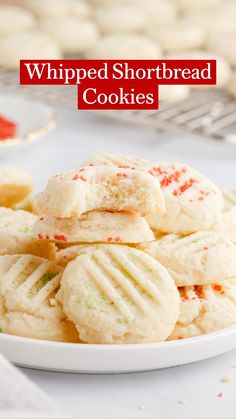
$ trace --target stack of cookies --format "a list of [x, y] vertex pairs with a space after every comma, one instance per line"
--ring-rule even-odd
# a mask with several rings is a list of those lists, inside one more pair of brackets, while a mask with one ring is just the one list
[[188, 166], [174, 163], [152, 162], [138, 157], [104, 154], [87, 159], [77, 170], [55, 175], [49, 181], [44, 191], [33, 200], [33, 211], [39, 215], [16, 209], [0, 208], [0, 234], [4, 237], [5, 249], [0, 245], [0, 307], [2, 331], [6, 333], [50, 340], [105, 344], [157, 342], [173, 339], [180, 339], [211, 332], [236, 323], [236, 192], [222, 191], [209, 180]]

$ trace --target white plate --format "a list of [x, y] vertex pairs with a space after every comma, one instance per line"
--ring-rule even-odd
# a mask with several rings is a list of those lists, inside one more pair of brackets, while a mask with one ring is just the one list
[[49, 106], [41, 102], [28, 100], [20, 95], [0, 94], [0, 115], [9, 119], [17, 124], [17, 137], [11, 139], [0, 141], [0, 150], [7, 147], [12, 146], [25, 144], [43, 135], [49, 130], [54, 128], [56, 124], [56, 119], [54, 110]]
[[154, 344], [98, 345], [77, 344], [50, 342], [18, 337], [2, 334], [0, 336], [0, 350], [9, 360], [18, 365], [26, 367], [47, 370], [78, 373], [115, 373], [134, 372], [166, 368], [198, 361], [215, 356], [236, 348], [236, 327], [234, 326], [219, 331], [198, 337], [182, 340], [173, 341]]

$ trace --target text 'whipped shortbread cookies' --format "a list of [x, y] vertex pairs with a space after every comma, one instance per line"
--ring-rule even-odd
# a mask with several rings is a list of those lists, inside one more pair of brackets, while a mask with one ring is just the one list
[[236, 323], [236, 277], [234, 279], [220, 283], [214, 283], [207, 285], [197, 285], [193, 287], [183, 287], [179, 288], [181, 300], [180, 307], [180, 315], [174, 330], [168, 340], [177, 339], [181, 339], [208, 333], [230, 326]]
[[67, 172], [56, 175], [50, 178], [46, 188], [38, 197], [37, 205], [42, 214], [50, 215], [62, 218], [66, 218], [79, 216], [85, 212], [96, 210], [127, 211], [134, 211], [142, 215], [153, 213], [162, 213], [166, 210], [163, 195], [160, 188], [159, 182], [148, 172], [136, 170], [111, 167], [99, 166], [97, 167], [82, 167], [76, 171]]
[[8, 208], [0, 207], [0, 255], [9, 254], [31, 254], [49, 259], [55, 258], [56, 248], [54, 244], [46, 241], [40, 241], [34, 238], [33, 231], [36, 220], [37, 222], [37, 218], [34, 214], [21, 210], [13, 210]]
[[79, 332], [81, 339], [90, 343], [127, 343], [158, 342], [166, 339], [171, 332], [178, 317], [179, 309], [179, 298], [177, 289], [172, 279], [165, 268], [148, 255], [139, 250], [124, 246], [103, 244], [99, 248], [78, 257], [67, 265], [62, 277], [61, 288], [58, 295], [58, 299], [62, 302], [64, 311], [70, 320], [74, 322]]
[[61, 278], [62, 268], [47, 260], [30, 255], [9, 255], [4, 256], [0, 256], [0, 293], [2, 301], [3, 310], [1, 322], [1, 329], [5, 333], [40, 339], [60, 341], [78, 341], [78, 335], [72, 323], [67, 320], [58, 301], [56, 301], [55, 296], [59, 288]]
[[213, 232], [201, 232], [201, 231], [185, 237], [182, 237], [175, 234], [170, 234], [165, 236], [159, 240], [141, 245], [140, 248], [152, 256], [166, 267], [178, 286], [205, 284], [213, 282], [220, 282], [231, 279], [236, 276], [236, 247], [223, 233]]
[[154, 235], [147, 222], [144, 218], [135, 213], [101, 211], [87, 212], [78, 218], [68, 218], [64, 219], [48, 216], [41, 216], [36, 223], [34, 230], [35, 238], [40, 239], [49, 240], [60, 243], [98, 242], [117, 243], [139, 243], [145, 241], [151, 241], [155, 239]]
[[11, 207], [21, 201], [25, 199], [31, 192], [33, 187], [33, 183], [32, 179], [28, 173], [23, 170], [17, 168], [9, 165], [0, 165], [0, 206]]

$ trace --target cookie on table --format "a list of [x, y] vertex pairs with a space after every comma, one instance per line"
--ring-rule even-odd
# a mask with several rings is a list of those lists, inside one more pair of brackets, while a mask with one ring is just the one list
[[49, 36], [45, 33], [38, 31], [29, 31], [27, 32], [13, 33], [0, 39], [0, 66], [2, 66], [11, 69], [19, 69], [19, 60], [24, 59], [45, 59], [45, 57], [48, 59], [61, 59], [61, 51], [59, 47], [55, 41]]
[[69, 341], [73, 342], [78, 341], [78, 335], [72, 323], [68, 321], [64, 314], [60, 305], [55, 297], [60, 285], [62, 268], [47, 260], [30, 255], [8, 255], [4, 256], [0, 256], [0, 294], [4, 304], [4, 311], [1, 322], [1, 327], [3, 332], [9, 334], [40, 339], [62, 341]]
[[95, 24], [92, 20], [88, 19], [82, 19], [76, 16], [71, 16], [69, 17], [63, 17], [55, 19], [51, 18], [44, 19], [40, 22], [40, 26], [41, 30], [47, 33], [59, 46], [63, 53], [71, 54], [74, 53], [82, 53], [94, 47], [97, 42], [99, 38], [98, 30]]
[[98, 249], [81, 255], [67, 265], [62, 277], [61, 286], [58, 297], [63, 305], [63, 310], [70, 320], [74, 322], [82, 340], [91, 343], [129, 343], [156, 342], [165, 340], [172, 331], [179, 314], [179, 297], [177, 289], [172, 279], [165, 268], [151, 257], [141, 251], [127, 246], [111, 245], [100, 245]]
[[224, 211], [228, 211], [229, 210], [233, 207], [236, 206], [236, 190], [231, 189], [226, 190], [226, 189], [222, 191], [223, 195], [224, 203]]
[[56, 251], [55, 244], [46, 241], [36, 240], [33, 233], [34, 226], [37, 218], [34, 214], [21, 210], [14, 210], [2, 207], [0, 207], [0, 255], [9, 254], [32, 254], [50, 259], [54, 259]]
[[95, 20], [101, 32], [110, 33], [118, 32], [119, 33], [141, 31], [146, 27], [147, 23], [147, 17], [139, 3], [135, 2], [122, 2], [117, 4], [110, 3], [100, 7], [95, 10]]
[[118, 60], [125, 59], [123, 60], [132, 59], [160, 59], [162, 54], [161, 49], [157, 43], [144, 34], [139, 34], [119, 33], [117, 34], [108, 34], [100, 38], [94, 47], [90, 51], [86, 52], [86, 58], [93, 59], [111, 59]]
[[224, 281], [220, 283], [214, 283], [203, 286], [199, 285], [188, 287], [183, 287], [179, 288], [180, 298], [181, 296], [180, 311], [180, 316], [173, 331], [168, 340], [182, 339], [213, 332], [226, 327], [236, 324], [236, 278], [229, 281]]
[[221, 213], [223, 206], [223, 198], [220, 189], [209, 180], [191, 167], [177, 163], [172, 163], [158, 162], [148, 166], [149, 171], [160, 183], [161, 189], [165, 199], [166, 211], [162, 214], [148, 216], [147, 219], [151, 227], [157, 230], [168, 233], [189, 234], [201, 230], [209, 229], [213, 224], [221, 218]]
[[[226, 59], [219, 55], [213, 52], [202, 50], [185, 50], [187, 51], [173, 52], [169, 53], [166, 58], [171, 59], [205, 59], [203, 60], [216, 59], [217, 61], [217, 82], [216, 86], [204, 85], [194, 85], [190, 87], [194, 88], [198, 88], [196, 89], [202, 88], [207, 89], [211, 87], [213, 88], [217, 87], [221, 88], [227, 85], [232, 76], [232, 71], [230, 66]], [[163, 85], [170, 87], [175, 87], [170, 85]]]
[[101, 242], [114, 243], [139, 243], [145, 241], [151, 241], [155, 239], [154, 235], [145, 218], [141, 217], [136, 213], [100, 211], [93, 211], [84, 214], [77, 218], [71, 218], [65, 219], [48, 216], [43, 216], [39, 218], [34, 227], [34, 235], [36, 239], [49, 240], [58, 243]]
[[128, 169], [104, 166], [99, 166], [93, 167], [87, 166], [80, 168], [76, 171], [65, 172], [51, 177], [44, 191], [38, 195], [37, 204], [37, 208], [42, 214], [51, 215], [55, 217], [64, 218], [77, 217], [86, 212], [96, 210], [125, 211], [137, 212], [141, 215], [152, 213], [161, 213], [165, 211], [165, 204], [159, 183], [151, 174], [146, 171]]
[[0, 36], [5, 36], [12, 33], [29, 30], [33, 28], [35, 24], [35, 20], [31, 13], [24, 9], [16, 6], [0, 5]]
[[189, 22], [184, 20], [178, 20], [170, 25], [162, 26], [150, 25], [147, 29], [147, 33], [151, 38], [157, 42], [164, 51], [182, 51], [187, 49], [200, 48], [204, 43], [205, 38], [204, 33], [200, 27]]
[[33, 188], [33, 181], [31, 177], [28, 173], [23, 170], [10, 165], [0, 165], [0, 206], [11, 207], [23, 200], [30, 194]]
[[116, 154], [108, 153], [100, 153], [102, 154], [98, 154], [91, 156], [85, 160], [82, 164], [84, 166], [114, 166], [122, 168], [138, 168], [141, 166], [150, 162], [149, 160], [136, 156], [129, 155], [125, 155], [114, 153]]
[[138, 247], [149, 254], [165, 266], [175, 281], [177, 286], [203, 285], [214, 282], [221, 282], [224, 280], [229, 280], [236, 276], [236, 247], [228, 238], [225, 234], [220, 232], [201, 231], [184, 237], [174, 234], [170, 234], [165, 236], [159, 240], [153, 242], [141, 244]]

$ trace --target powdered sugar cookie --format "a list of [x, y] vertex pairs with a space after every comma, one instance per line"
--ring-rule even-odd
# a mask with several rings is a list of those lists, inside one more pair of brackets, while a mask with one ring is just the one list
[[41, 339], [65, 341], [78, 341], [78, 336], [73, 326], [66, 318], [55, 296], [60, 284], [62, 268], [44, 259], [29, 255], [14, 255], [10, 256], [0, 256], [0, 293], [3, 299], [5, 311], [1, 323], [2, 331], [5, 333], [13, 334]]
[[[232, 71], [230, 66], [228, 62], [221, 56], [215, 53], [209, 51], [201, 50], [190, 50], [182, 52], [170, 52], [167, 57], [171, 59], [202, 59], [206, 60], [211, 59], [217, 59], [217, 82], [216, 86], [212, 86], [214, 88], [217, 87], [222, 87], [227, 85], [232, 75]], [[191, 87], [198, 88], [207, 88], [212, 87], [208, 85], [196, 85]], [[167, 85], [169, 88], [173, 86]]]
[[165, 209], [164, 199], [158, 181], [148, 172], [136, 170], [104, 166], [98, 166], [94, 167], [86, 166], [74, 171], [59, 174], [51, 177], [46, 188], [42, 193], [38, 195], [37, 207], [43, 214], [50, 215], [61, 218], [77, 217], [86, 212], [96, 210], [125, 211], [137, 212], [143, 215], [151, 213], [162, 213]]
[[11, 207], [23, 200], [31, 193], [33, 186], [33, 182], [31, 177], [28, 173], [21, 169], [8, 165], [0, 165], [0, 206]]
[[204, 34], [200, 27], [196, 26], [198, 25], [191, 24], [184, 20], [180, 20], [170, 25], [162, 26], [151, 25], [147, 28], [147, 32], [149, 36], [157, 42], [164, 51], [187, 50], [185, 49], [197, 48], [201, 47], [204, 43]]
[[20, 210], [13, 211], [13, 210], [2, 207], [0, 207], [0, 255], [9, 254], [32, 254], [45, 257], [52, 260], [55, 257], [56, 249], [55, 245], [46, 241], [39, 241], [34, 238], [33, 231], [35, 223], [37, 220], [36, 216], [28, 212]]
[[101, 154], [97, 154], [93, 156], [91, 156], [82, 163], [83, 166], [104, 166], [102, 165], [109, 166], [116, 166], [122, 168], [137, 168], [145, 164], [149, 163], [151, 162], [147, 160], [137, 156], [126, 155], [118, 154], [107, 153], [103, 153]]
[[159, 85], [159, 100], [165, 102], [178, 102], [184, 100], [189, 96], [190, 92], [190, 87], [186, 85]]
[[110, 245], [101, 245], [98, 250], [79, 256], [73, 261], [68, 264], [64, 272], [58, 297], [63, 304], [64, 311], [75, 324], [79, 332], [81, 339], [90, 343], [134, 343], [164, 341], [168, 335], [168, 331], [172, 331], [179, 311], [179, 303], [178, 292], [172, 279], [166, 270], [151, 257], [140, 251], [126, 246]]
[[146, 220], [135, 213], [100, 211], [95, 211], [84, 214], [78, 218], [71, 218], [65, 219], [47, 216], [40, 217], [36, 223], [34, 229], [35, 238], [40, 239], [51, 240], [60, 243], [98, 242], [119, 243], [137, 243], [145, 241], [152, 241], [155, 237]]
[[14, 6], [0, 5], [0, 35], [3, 36], [16, 32], [32, 29], [35, 23], [34, 17], [28, 11], [18, 7]]
[[139, 31], [144, 29], [147, 23], [147, 17], [142, 8], [138, 3], [128, 2], [122, 2], [117, 4], [107, 4], [104, 6], [102, 6], [95, 11], [95, 19], [98, 25], [99, 29], [103, 32], [107, 33], [112, 32], [117, 32], [121, 33], [128, 32]]
[[220, 282], [231, 279], [236, 276], [236, 246], [222, 233], [205, 231], [201, 231], [185, 237], [182, 237], [174, 234], [166, 235], [162, 239], [152, 242], [139, 245], [142, 250], [145, 251], [161, 263], [166, 267], [178, 286], [207, 284], [213, 282]]
[[236, 22], [235, 24], [235, 30], [231, 31], [226, 29], [224, 32], [220, 32], [213, 35], [209, 37], [207, 45], [207, 49], [213, 51], [214, 51], [218, 54], [223, 56], [232, 66], [236, 67], [236, 50], [235, 46], [236, 40]]
[[95, 46], [91, 50], [86, 53], [86, 58], [97, 59], [117, 59], [115, 60], [124, 59], [159, 59], [162, 53], [160, 48], [157, 43], [153, 41], [144, 35], [132, 34], [110, 34], [112, 35], [107, 35], [99, 39]]
[[92, 48], [98, 40], [99, 36], [97, 28], [95, 24], [92, 20], [86, 19], [81, 19], [75, 16], [70, 17], [65, 17], [54, 19], [45, 19], [40, 22], [40, 26], [42, 30], [52, 37], [59, 46], [64, 53], [81, 53]]
[[224, 203], [224, 210], [227, 211], [231, 209], [232, 207], [236, 206], [236, 190], [223, 190], [222, 193], [223, 193]]
[[223, 207], [223, 201], [222, 194], [218, 187], [216, 186], [206, 178], [196, 171], [188, 166], [174, 163], [168, 163], [160, 162], [149, 166], [149, 171], [153, 176], [159, 180], [165, 198], [166, 210], [162, 215], [147, 216], [148, 221], [151, 227], [164, 232], [169, 233], [173, 232], [183, 234], [187, 234], [201, 230], [209, 229], [221, 216], [221, 211]]
[[19, 67], [19, 63], [20, 59], [57, 59], [61, 58], [61, 52], [56, 42], [50, 37], [48, 35], [41, 32], [31, 31], [26, 32], [14, 33], [7, 36], [0, 40], [0, 65], [11, 69], [15, 69]]
[[174, 330], [168, 340], [187, 338], [215, 331], [232, 325], [236, 323], [236, 278], [229, 281], [225, 281], [202, 286], [198, 285], [193, 287], [183, 287], [179, 289], [181, 299], [180, 308], [180, 315]]

